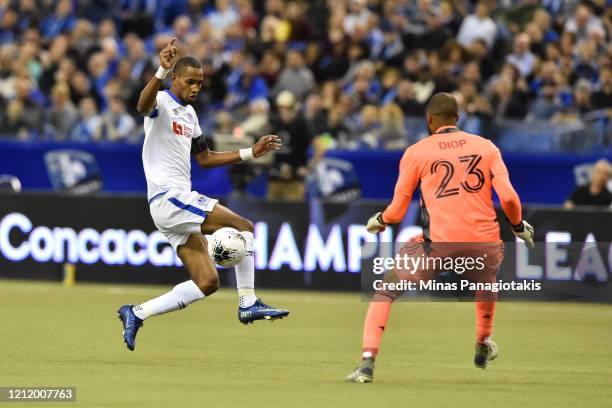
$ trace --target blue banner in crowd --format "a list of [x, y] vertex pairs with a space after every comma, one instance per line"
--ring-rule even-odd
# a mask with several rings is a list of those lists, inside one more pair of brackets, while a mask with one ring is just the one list
[[[141, 146], [117, 144], [63, 144], [44, 142], [24, 142], [0, 141], [0, 174], [8, 174], [18, 177], [24, 190], [51, 190], [58, 175], [50, 174], [45, 163], [45, 155], [50, 152], [67, 149], [80, 151], [95, 158], [95, 163], [87, 162], [87, 168], [98, 170], [103, 186], [103, 191], [113, 193], [146, 192], [146, 184], [141, 159]], [[517, 153], [504, 153], [503, 157], [510, 172], [511, 180], [524, 203], [562, 204], [568, 196], [586, 167], [603, 156], [596, 154], [577, 155], [556, 153], [523, 154]], [[353, 165], [351, 170], [359, 178], [350, 183], [361, 187], [361, 197], [371, 199], [391, 199], [402, 152], [364, 150], [360, 151], [329, 151], [327, 157], [340, 159]], [[212, 196], [226, 197], [233, 189], [227, 167], [203, 170], [194, 163], [192, 167], [193, 189]], [[265, 173], [255, 178], [247, 188], [247, 192], [256, 197], [265, 197], [266, 178]], [[612, 160], [612, 155], [608, 154], [607, 158]]]

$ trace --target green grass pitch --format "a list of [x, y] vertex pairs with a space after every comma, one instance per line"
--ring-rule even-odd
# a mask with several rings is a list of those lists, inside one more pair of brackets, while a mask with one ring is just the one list
[[[612, 405], [612, 306], [558, 303], [499, 303], [497, 311], [494, 337], [500, 347], [500, 358], [483, 371], [472, 366], [474, 334], [474, 312], [472, 303], [401, 303], [395, 305], [377, 362], [374, 384], [347, 384], [341, 380], [358, 363], [362, 323], [367, 304], [361, 302], [358, 294], [276, 291], [259, 291], [265, 302], [291, 309], [291, 316], [279, 322], [260, 321], [247, 328], [237, 321], [235, 291], [226, 289], [181, 311], [148, 320], [140, 331], [135, 352], [128, 352], [121, 338], [121, 326], [115, 312], [123, 303], [142, 301], [162, 293], [169, 288], [145, 286], [78, 285], [66, 288], [57, 283], [0, 281], [0, 386], [77, 386], [77, 403], [46, 405], [54, 407], [332, 407], [476, 407], [600, 407]], [[44, 406], [20, 403], [14, 406]]]

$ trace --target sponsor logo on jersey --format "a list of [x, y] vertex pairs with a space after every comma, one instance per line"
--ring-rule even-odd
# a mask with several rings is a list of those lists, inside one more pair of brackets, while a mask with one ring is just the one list
[[180, 136], [191, 137], [193, 133], [192, 128], [189, 127], [184, 124], [181, 124], [173, 121], [172, 124], [172, 129], [175, 134]]

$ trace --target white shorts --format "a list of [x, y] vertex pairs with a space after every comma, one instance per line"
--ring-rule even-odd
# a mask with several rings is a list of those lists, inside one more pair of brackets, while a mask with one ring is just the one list
[[208, 213], [212, 212], [218, 200], [207, 197], [195, 191], [189, 192], [171, 190], [165, 193], [161, 193], [155, 196], [149, 201], [151, 215], [155, 224], [158, 229], [166, 238], [170, 243], [176, 252], [179, 246], [185, 244], [191, 234], [197, 233], [201, 234], [201, 225], [207, 217]]

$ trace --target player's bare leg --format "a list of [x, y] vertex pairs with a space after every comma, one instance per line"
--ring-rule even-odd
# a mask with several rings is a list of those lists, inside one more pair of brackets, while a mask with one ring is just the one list
[[199, 234], [191, 234], [185, 244], [179, 246], [177, 251], [179, 257], [190, 274], [191, 279], [177, 285], [170, 291], [156, 298], [152, 299], [134, 307], [126, 305], [119, 309], [119, 318], [123, 321], [124, 329], [124, 340], [130, 350], [134, 351], [136, 335], [144, 320], [152, 316], [159, 315], [182, 309], [190, 304], [214, 293], [219, 287], [219, 280], [216, 268], [207, 251], [206, 239]]
[[253, 248], [254, 244], [254, 227], [252, 222], [245, 218], [240, 216], [221, 204], [217, 204], [201, 226], [201, 230], [203, 234], [210, 234], [222, 227], [232, 227], [239, 231], [246, 241], [246, 254], [243, 260], [234, 267], [239, 298], [239, 304], [238, 317], [240, 321], [245, 324], [252, 323], [256, 320], [264, 319], [269, 320], [281, 319], [289, 314], [288, 310], [279, 309], [266, 305], [255, 295], [254, 282], [255, 269]]

